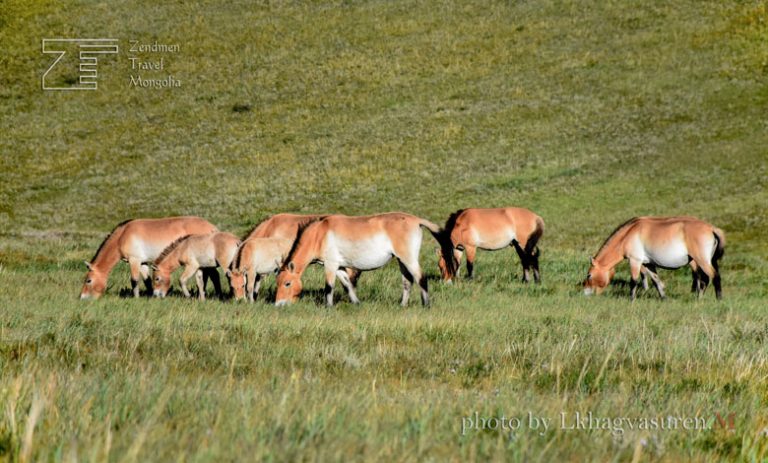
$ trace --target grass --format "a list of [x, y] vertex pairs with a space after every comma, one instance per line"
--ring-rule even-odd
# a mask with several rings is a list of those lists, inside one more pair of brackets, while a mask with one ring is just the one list
[[[0, 262], [0, 461], [468, 460], [759, 461], [766, 459], [767, 339], [768, 251], [768, 118], [768, 19], [765, 2], [368, 2], [251, 4], [247, 2], [176, 4], [21, 1], [5, 0], [0, 5]], [[237, 234], [274, 212], [341, 212], [353, 215], [400, 209], [438, 222], [459, 207], [523, 205], [542, 215], [547, 225], [542, 244], [542, 286], [524, 287], [514, 252], [479, 253], [475, 280], [444, 286], [437, 281], [433, 243], [426, 237], [421, 261], [431, 276], [432, 309], [399, 308], [400, 279], [395, 265], [360, 278], [361, 307], [352, 307], [338, 289], [336, 309], [320, 306], [321, 271], [315, 267], [305, 276], [306, 297], [287, 309], [227, 302], [121, 298], [129, 278], [124, 264], [114, 272], [106, 298], [89, 304], [76, 301], [86, 261], [113, 225], [127, 218], [196, 213]], [[662, 272], [670, 299], [660, 302], [651, 291], [630, 304], [624, 266], [606, 297], [582, 298], [576, 286], [586, 273], [587, 259], [615, 226], [633, 215], [696, 215], [726, 230], [728, 243], [722, 269], [725, 301], [692, 298], [688, 272]], [[61, 36], [121, 38], [121, 55], [101, 61], [98, 92], [41, 92], [39, 78], [50, 62], [40, 51], [40, 38]], [[462, 432], [462, 418], [544, 416], [590, 412], [606, 417], [704, 417], [708, 430], [567, 430], [503, 432], [492, 430]], [[183, 82], [180, 90], [129, 89], [129, 39], [181, 44], [181, 53], [166, 56], [167, 71]], [[735, 430], [719, 427], [718, 415], [734, 414]]]

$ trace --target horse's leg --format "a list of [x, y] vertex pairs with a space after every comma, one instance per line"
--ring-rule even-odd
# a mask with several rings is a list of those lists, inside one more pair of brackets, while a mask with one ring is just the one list
[[203, 269], [198, 269], [195, 273], [196, 280], [198, 288], [199, 294], [198, 296], [200, 301], [205, 301], [205, 291], [206, 285], [204, 280], [204, 276], [205, 270]]
[[713, 278], [713, 285], [715, 289], [716, 299], [722, 299], [722, 293], [721, 280], [718, 261], [713, 258], [711, 263], [715, 271], [715, 274]]
[[215, 267], [202, 268], [203, 275], [209, 277], [214, 287], [215, 295], [216, 293], [217, 298], [221, 299], [223, 295], [220, 279], [220, 276], [217, 268]]
[[336, 276], [348, 292], [350, 299], [353, 304], [359, 304], [360, 302], [356, 294], [355, 288], [346, 270], [341, 270], [341, 269], [336, 272]]
[[401, 306], [406, 307], [409, 301], [411, 288], [413, 283], [413, 276], [408, 270], [406, 266], [398, 259], [399, 266], [402, 276], [402, 281], [403, 291], [401, 301]]
[[188, 264], [184, 270], [179, 278], [181, 288], [183, 293], [185, 297], [189, 298], [191, 295], [187, 286], [187, 281], [195, 274], [198, 269], [198, 266], [194, 264]]
[[638, 261], [639, 260], [630, 259], [630, 271], [631, 275], [630, 286], [630, 297], [633, 302], [636, 298], [637, 289], [639, 284], [639, 279], [641, 272], [642, 266], [642, 262]]
[[[716, 268], [712, 265], [711, 260], [708, 256], [706, 257], [701, 252], [694, 252], [691, 256], [698, 266], [700, 283], [699, 296], [701, 297], [704, 293], [710, 281], [713, 281], [718, 274]], [[721, 284], [718, 280], [718, 286]]]
[[362, 273], [360, 270], [352, 268], [346, 268], [345, 271], [347, 274], [349, 278], [351, 284], [355, 289], [357, 286], [358, 280]]
[[512, 241], [511, 245], [516, 251], [520, 259], [523, 269], [523, 273], [522, 282], [526, 283], [530, 283], [530, 264], [529, 259], [524, 250], [517, 241]]
[[261, 284], [264, 277], [264, 276], [260, 274], [256, 274], [255, 276], [255, 280], [253, 288], [251, 301], [253, 302], [257, 299]]
[[466, 257], [467, 275], [466, 279], [471, 280], [473, 277], [474, 263], [476, 255], [476, 247], [467, 245], [465, 247]]
[[325, 294], [326, 304], [329, 308], [333, 306], [333, 293], [337, 271], [340, 270], [335, 266], [329, 266], [326, 264], [325, 270], [326, 284], [324, 290]]
[[539, 267], [539, 254], [540, 252], [538, 247], [534, 247], [534, 248], [529, 256], [530, 265], [533, 269], [535, 283], [539, 284], [541, 283], [541, 279]]
[[692, 277], [692, 281], [691, 292], [696, 294], [699, 290], [699, 286], [700, 282], [699, 283], [698, 266], [693, 259], [689, 263], [691, 270]]
[[665, 286], [656, 272], [656, 268], [655, 265], [645, 265], [643, 274], [646, 278], [650, 278], [659, 294], [660, 298], [663, 299], [665, 298], [665, 294], [664, 290]]
[[153, 290], [152, 283], [149, 266], [146, 264], [142, 264], [140, 267], [140, 273], [145, 285], [145, 286], [151, 296]]
[[129, 262], [131, 279], [131, 287], [134, 299], [140, 297], [139, 279], [141, 275], [141, 261], [132, 258], [127, 262]]
[[[411, 261], [407, 260], [398, 260], [404, 266], [407, 273], [403, 272], [403, 276], [407, 278], [410, 274], [409, 284], [415, 282], [418, 286], [421, 292], [422, 305], [427, 308], [430, 304], [428, 289], [428, 285], [426, 276], [422, 274], [418, 260], [418, 252], [415, 252], [415, 256]], [[403, 269], [401, 266], [401, 273]]]
[[647, 291], [649, 287], [648, 282], [649, 277], [648, 274], [650, 271], [645, 265], [641, 268], [641, 272], [640, 277], [644, 292], [645, 291]]
[[248, 268], [246, 276], [246, 291], [247, 297], [250, 302], [254, 302], [255, 300], [254, 291], [255, 293], [255, 283], [259, 276], [256, 272], [254, 268]]

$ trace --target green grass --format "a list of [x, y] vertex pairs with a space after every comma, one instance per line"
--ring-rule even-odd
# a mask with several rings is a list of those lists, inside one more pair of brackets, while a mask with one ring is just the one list
[[[766, 2], [376, 2], [302, 3], [198, 2], [194, 4], [66, 2], [0, 0], [0, 416], [0, 461], [122, 461], [357, 460], [680, 461], [759, 461], [767, 459], [768, 287], [768, 16]], [[514, 252], [479, 253], [475, 280], [445, 286], [438, 282], [432, 239], [426, 238], [421, 261], [431, 276], [432, 309], [422, 310], [414, 293], [409, 309], [399, 308], [400, 279], [395, 264], [360, 278], [361, 307], [351, 306], [338, 288], [336, 309], [321, 306], [322, 271], [308, 271], [303, 301], [289, 308], [210, 301], [127, 299], [128, 271], [122, 263], [113, 275], [106, 298], [87, 304], [77, 300], [86, 261], [115, 223], [130, 218], [196, 213], [237, 234], [274, 212], [340, 212], [354, 215], [401, 209], [440, 223], [457, 207], [526, 206], [543, 215], [547, 227], [541, 244], [543, 285], [529, 288], [519, 283], [520, 269]], [[604, 297], [583, 298], [576, 287], [587, 270], [587, 260], [617, 223], [642, 214], [699, 216], [726, 230], [728, 242], [722, 266], [725, 300], [692, 297], [688, 271], [662, 272], [669, 298], [660, 302], [651, 290], [630, 304], [627, 286], [614, 285]], [[503, 433], [491, 430], [461, 433], [463, 417], [558, 416], [580, 412], [612, 417], [705, 417], [711, 430], [627, 430], [620, 436], [601, 430]], [[98, 92], [41, 92], [39, 79], [51, 58], [40, 53], [41, 38], [82, 36], [121, 38], [121, 55], [101, 61]], [[128, 39], [181, 44], [181, 53], [166, 56], [168, 71], [184, 83], [180, 90], [129, 89]], [[716, 426], [716, 414], [735, 413], [733, 432]], [[616, 279], [626, 282], [629, 271], [622, 265]], [[274, 296], [274, 279], [268, 279], [267, 297]]]

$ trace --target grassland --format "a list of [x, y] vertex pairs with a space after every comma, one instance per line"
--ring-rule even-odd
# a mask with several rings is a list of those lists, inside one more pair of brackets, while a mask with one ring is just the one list
[[[369, 2], [253, 4], [249, 2], [64, 2], [1, 0], [0, 5], [0, 431], [0, 461], [480, 460], [599, 461], [762, 461], [768, 452], [768, 317], [764, 309], [768, 290], [768, 21], [765, 2]], [[275, 211], [357, 213], [404, 210], [438, 222], [459, 207], [522, 205], [539, 212], [548, 224], [542, 243], [542, 286], [524, 287], [514, 252], [480, 253], [474, 279], [449, 287], [438, 283], [432, 243], [425, 238], [422, 262], [431, 274], [432, 309], [397, 306], [400, 284], [395, 265], [361, 277], [358, 308], [343, 301], [333, 310], [320, 306], [321, 272], [309, 271], [302, 303], [279, 310], [268, 304], [124, 299], [128, 269], [120, 265], [105, 298], [88, 304], [76, 300], [87, 260], [114, 224], [130, 217], [196, 214], [238, 234]], [[626, 267], [605, 297], [584, 299], [576, 290], [590, 256], [617, 223], [643, 214], [694, 214], [725, 229], [729, 241], [722, 266], [725, 300], [691, 297], [687, 272], [662, 272], [670, 298], [662, 303], [650, 291], [633, 304], [627, 300]], [[462, 435], [462, 418], [539, 415], [555, 419], [578, 411], [613, 417], [701, 416], [709, 430], [548, 431], [472, 431]], [[121, 38], [121, 56], [103, 60], [97, 92], [42, 92], [39, 78], [51, 61], [39, 52], [42, 37]], [[129, 89], [130, 64], [125, 52], [130, 39], [181, 44], [180, 53], [166, 56], [168, 71], [184, 83], [176, 90]], [[734, 430], [719, 428], [716, 414], [734, 414]]]

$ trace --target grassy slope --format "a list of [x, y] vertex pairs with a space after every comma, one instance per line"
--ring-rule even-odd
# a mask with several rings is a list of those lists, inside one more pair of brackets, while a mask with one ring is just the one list
[[[35, 396], [44, 408], [29, 448], [38, 458], [159, 459], [179, 454], [203, 461], [249, 456], [277, 458], [482, 458], [629, 459], [642, 438], [644, 454], [656, 459], [764, 458], [764, 442], [768, 321], [763, 313], [768, 277], [767, 157], [768, 29], [765, 3], [655, 2], [371, 3], [253, 6], [248, 3], [181, 5], [22, 2], [5, 0], [0, 9], [0, 230], [0, 402], [7, 411], [0, 421], [0, 459], [20, 458]], [[477, 279], [448, 288], [433, 281], [434, 310], [397, 309], [399, 278], [394, 267], [362, 277], [359, 308], [318, 309], [316, 291], [290, 310], [211, 302], [201, 305], [180, 300], [134, 301], [114, 297], [128, 280], [125, 267], [115, 273], [109, 298], [87, 305], [74, 302], [86, 260], [112, 225], [128, 217], [197, 214], [238, 233], [274, 211], [367, 213], [402, 209], [437, 221], [458, 207], [525, 204], [546, 218], [542, 288], [522, 288], [512, 252], [480, 254]], [[586, 259], [617, 223], [639, 214], [691, 214], [707, 219], [726, 230], [729, 240], [724, 269], [725, 302], [691, 299], [686, 272], [664, 273], [672, 300], [661, 303], [649, 296], [630, 306], [620, 286], [603, 299], [581, 299], [573, 287], [585, 271]], [[99, 92], [42, 93], [37, 79], [49, 60], [38, 52], [40, 37], [81, 35], [128, 38], [181, 43], [182, 53], [168, 57], [170, 71], [185, 83], [180, 91], [127, 90], [127, 58], [106, 60]], [[578, 410], [632, 416], [737, 413], [736, 433], [629, 432], [618, 440], [605, 433], [525, 433], [512, 442], [496, 432], [460, 436], [461, 417], [477, 411], [487, 416], [528, 412], [549, 415]], [[424, 251], [423, 264], [435, 272], [431, 241]], [[312, 269], [306, 286], [320, 288], [320, 271]], [[250, 112], [233, 112], [235, 105], [250, 105]]]

